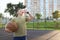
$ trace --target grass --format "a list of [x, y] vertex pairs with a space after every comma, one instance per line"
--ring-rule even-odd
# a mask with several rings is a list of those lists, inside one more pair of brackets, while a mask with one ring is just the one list
[[[33, 29], [37, 30], [35, 29], [40, 30], [58, 30], [56, 29], [60, 30], [60, 21], [59, 23], [58, 21], [59, 27], [57, 27], [55, 22], [45, 22], [47, 23], [43, 22], [39, 22], [39, 25], [38, 22], [28, 22], [27, 25], [27, 29]], [[0, 28], [4, 27], [4, 25], [0, 24]], [[55, 28], [55, 26], [56, 26], [56, 27]]]
[[[38, 25], [37, 22], [32, 23], [30, 22], [28, 23], [27, 24], [27, 28], [30, 29], [30, 28], [33, 29], [45, 30], [58, 30], [56, 29], [60, 30], [60, 29], [60, 25], [59, 26], [59, 27], [55, 27], [56, 25], [56, 23], [54, 22], [48, 22], [44, 23], [46, 22], [40, 22]], [[60, 24], [60, 23], [59, 21], [58, 23]]]
[[0, 23], [0, 28], [2, 28], [6, 25]]
[[46, 25], [45, 22], [40, 22], [39, 24], [36, 22], [32, 23], [27, 23], [27, 27], [29, 28], [33, 28], [34, 25], [34, 28], [37, 28], [37, 26], [40, 27], [50, 27], [54, 26], [55, 23], [53, 22], [46, 22]]

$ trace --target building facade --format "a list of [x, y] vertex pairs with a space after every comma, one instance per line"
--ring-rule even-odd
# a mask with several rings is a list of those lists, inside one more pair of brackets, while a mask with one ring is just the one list
[[42, 14], [42, 18], [44, 18], [52, 16], [52, 12], [54, 12], [56, 10], [60, 10], [60, 3], [59, 5], [60, 1], [60, 0], [25, 0], [25, 2], [24, 2], [27, 7], [28, 10], [35, 16], [36, 13], [41, 13]]
[[57, 10], [60, 10], [60, 0], [57, 0]]
[[36, 13], [40, 13], [40, 0], [25, 0], [25, 2], [24, 2], [27, 7], [27, 11], [28, 9], [34, 16]]

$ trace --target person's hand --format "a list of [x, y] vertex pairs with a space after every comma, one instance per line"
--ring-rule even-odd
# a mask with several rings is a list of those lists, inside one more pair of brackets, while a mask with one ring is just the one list
[[8, 29], [5, 29], [5, 32], [12, 33], [12, 31]]

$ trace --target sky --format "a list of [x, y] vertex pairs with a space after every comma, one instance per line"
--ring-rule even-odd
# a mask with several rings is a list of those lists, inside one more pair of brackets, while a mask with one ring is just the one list
[[7, 3], [18, 4], [19, 2], [23, 2], [25, 0], [0, 0], [0, 13], [2, 13], [4, 17], [10, 17], [8, 18], [13, 17], [8, 14], [10, 13], [4, 13], [5, 8], [6, 10]]

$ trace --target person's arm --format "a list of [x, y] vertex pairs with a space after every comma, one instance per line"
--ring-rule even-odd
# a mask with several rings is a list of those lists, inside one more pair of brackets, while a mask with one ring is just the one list
[[31, 21], [34, 17], [28, 12], [26, 13], [30, 16], [26, 18], [26, 21]]

